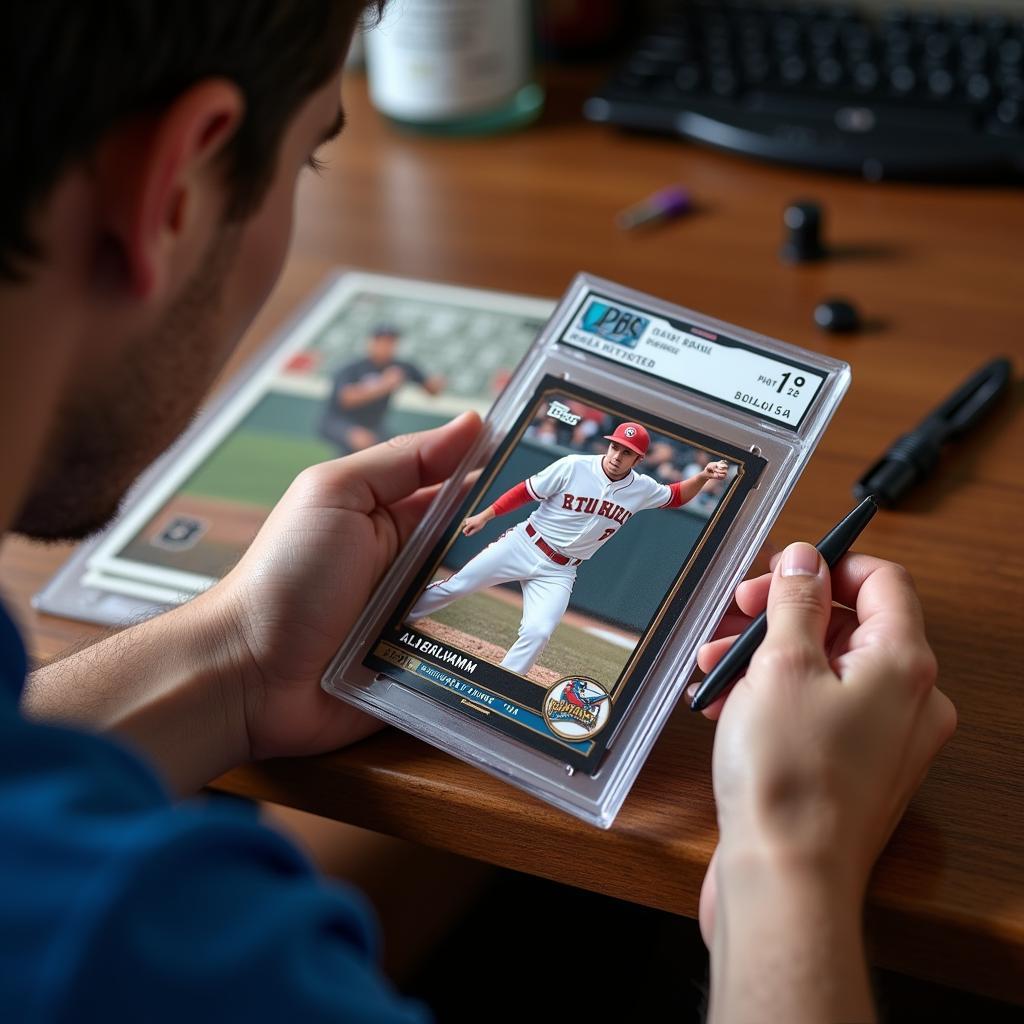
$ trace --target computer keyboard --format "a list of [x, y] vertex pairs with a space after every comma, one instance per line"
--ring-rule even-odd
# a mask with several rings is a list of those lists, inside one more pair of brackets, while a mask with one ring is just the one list
[[627, 128], [673, 134], [726, 150], [774, 161], [861, 174], [870, 179], [1020, 179], [1024, 174], [1024, 2], [1019, 14], [938, 11], [918, 8], [870, 14], [852, 4], [766, 2], [762, 0], [695, 0], [682, 4], [640, 38], [603, 89], [584, 103], [585, 117]]

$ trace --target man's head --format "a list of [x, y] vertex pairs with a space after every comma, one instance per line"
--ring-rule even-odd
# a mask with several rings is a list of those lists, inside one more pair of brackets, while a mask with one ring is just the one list
[[394, 361], [397, 349], [399, 337], [398, 329], [388, 324], [380, 324], [374, 328], [368, 340], [367, 347], [368, 358], [377, 366], [385, 366]]
[[0, 74], [5, 115], [0, 128], [5, 181], [0, 218], [0, 348], [27, 344], [17, 329], [48, 305], [54, 315], [36, 327], [34, 344], [53, 347], [53, 384], [46, 438], [14, 528], [41, 537], [79, 537], [105, 524], [136, 474], [178, 435], [277, 278], [290, 238], [293, 194], [298, 172], [312, 160], [315, 149], [340, 129], [339, 71], [353, 29], [366, 4], [357, 0], [125, 0], [98, 5], [54, 0], [11, 0], [0, 9], [0, 31], [17, 42]]
[[648, 431], [640, 424], [629, 422], [618, 425], [612, 435], [605, 435], [605, 439], [609, 441], [608, 449], [602, 460], [605, 472], [611, 479], [619, 479], [627, 475], [644, 457], [650, 445], [650, 437]]

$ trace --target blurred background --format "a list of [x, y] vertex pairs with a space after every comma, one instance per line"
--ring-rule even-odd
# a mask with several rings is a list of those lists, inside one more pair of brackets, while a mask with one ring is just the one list
[[635, 4], [614, 0], [507, 0], [486, 4], [468, 0], [398, 0], [352, 56], [368, 63], [371, 99], [382, 113], [408, 128], [445, 134], [481, 134], [529, 124], [544, 106], [544, 84], [535, 62], [611, 61], [613, 71], [582, 106], [587, 118], [635, 130], [674, 135], [763, 159], [863, 174], [872, 181], [887, 177], [946, 180], [1020, 173], [1024, 50], [1020, 3], [976, 0], [953, 5], [934, 0], [903, 4], [838, 0], [649, 0]]

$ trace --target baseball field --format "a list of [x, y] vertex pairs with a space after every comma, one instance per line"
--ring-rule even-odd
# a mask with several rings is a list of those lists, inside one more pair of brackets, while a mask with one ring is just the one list
[[[414, 627], [418, 630], [446, 644], [497, 665], [515, 641], [522, 613], [521, 600], [512, 588], [496, 588], [462, 598], [431, 616], [418, 621]], [[635, 635], [607, 629], [595, 619], [569, 611], [563, 618], [536, 664], [527, 675], [530, 680], [546, 688], [558, 680], [572, 674], [586, 675], [611, 688], [622, 671], [638, 639]]]

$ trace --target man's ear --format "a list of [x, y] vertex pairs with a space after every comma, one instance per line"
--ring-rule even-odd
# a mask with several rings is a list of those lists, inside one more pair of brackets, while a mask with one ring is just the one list
[[97, 177], [99, 229], [117, 251], [124, 286], [136, 297], [149, 300], [176, 286], [177, 278], [205, 252], [206, 243], [224, 210], [225, 198], [224, 185], [216, 163], [238, 127], [244, 112], [244, 99], [238, 87], [227, 80], [211, 79], [196, 84], [159, 113], [137, 117], [114, 129], [100, 146], [94, 165]]

